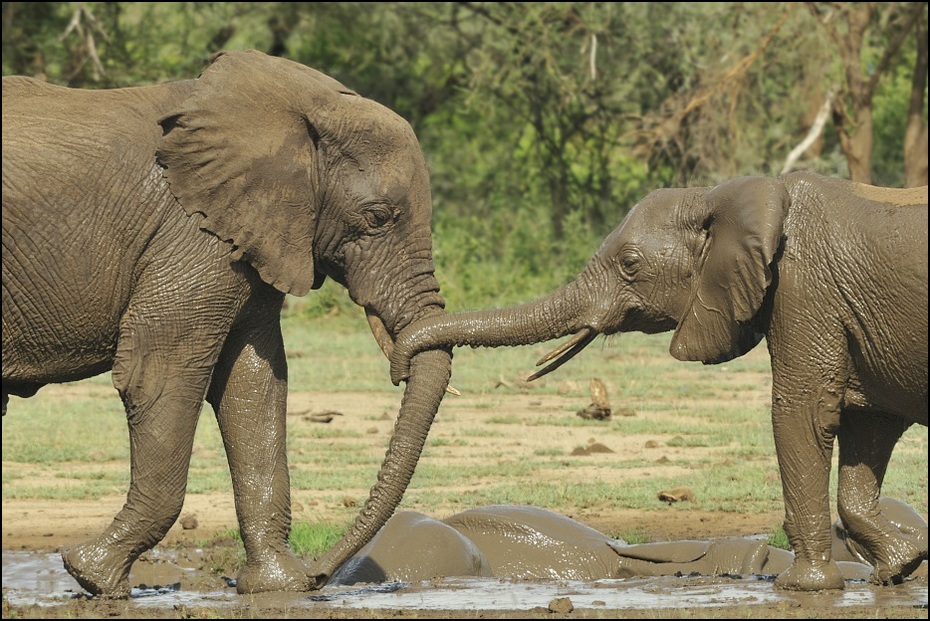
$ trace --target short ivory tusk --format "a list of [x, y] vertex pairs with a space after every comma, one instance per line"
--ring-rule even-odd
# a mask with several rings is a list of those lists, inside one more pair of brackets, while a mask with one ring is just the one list
[[584, 328], [564, 343], [541, 358], [536, 364], [537, 367], [547, 362], [560, 355], [568, 349], [574, 346], [578, 342], [589, 337], [589, 336], [592, 331], [590, 328]]
[[556, 358], [556, 360], [544, 368], [532, 374], [527, 381], [532, 381], [553, 371], [572, 358], [589, 344], [599, 334], [591, 328], [583, 328], [567, 341], [540, 359], [536, 364], [537, 367]]

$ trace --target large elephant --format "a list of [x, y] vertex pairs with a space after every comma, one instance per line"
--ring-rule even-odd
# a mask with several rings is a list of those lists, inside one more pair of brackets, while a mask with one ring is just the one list
[[431, 200], [427, 167], [412, 128], [400, 116], [307, 66], [253, 51], [218, 54], [198, 79], [145, 87], [98, 91], [63, 88], [24, 77], [2, 78], [2, 402], [5, 415], [9, 396], [30, 397], [44, 384], [78, 380], [108, 371], [127, 411], [131, 449], [131, 481], [125, 505], [101, 535], [62, 553], [67, 570], [93, 595], [127, 597], [131, 563], [163, 538], [182, 510], [196, 423], [204, 400], [213, 406], [225, 445], [247, 561], [237, 578], [238, 592], [315, 589], [382, 527], [401, 500], [450, 377], [449, 351], [417, 356], [379, 476], [368, 500], [344, 538], [309, 572], [288, 546], [291, 516], [285, 429], [287, 370], [279, 318], [285, 294], [303, 295], [332, 277], [367, 312], [375, 337], [389, 354], [393, 337], [412, 320], [440, 312], [444, 305], [434, 273], [431, 245]]
[[911, 423], [928, 424], [928, 321], [927, 188], [887, 189], [797, 171], [778, 178], [743, 177], [713, 187], [655, 190], [634, 206], [576, 279], [552, 294], [512, 308], [434, 316], [416, 324], [398, 338], [392, 361], [392, 380], [409, 377], [408, 361], [413, 353], [444, 346], [509, 346], [536, 343], [575, 333], [575, 337], [543, 359], [537, 377], [561, 365], [599, 335], [636, 330], [651, 334], [674, 330], [669, 351], [678, 360], [720, 363], [744, 354], [766, 337], [773, 375], [772, 420], [785, 504], [785, 529], [797, 556], [792, 566], [778, 576], [777, 587], [799, 590], [842, 588], [843, 580], [831, 557], [829, 483], [834, 438], [839, 438], [838, 509], [851, 537], [861, 543], [875, 561], [874, 581], [894, 584], [927, 557], [927, 547], [896, 531], [878, 508], [879, 493], [893, 446]]

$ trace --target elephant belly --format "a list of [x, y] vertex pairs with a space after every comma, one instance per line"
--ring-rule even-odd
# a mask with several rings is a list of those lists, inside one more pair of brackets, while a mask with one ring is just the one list
[[848, 410], [864, 412], [880, 412], [899, 416], [910, 421], [924, 425], [928, 425], [927, 376], [926, 365], [924, 365], [923, 377], [924, 381], [922, 386], [918, 380], [904, 382], [870, 373], [865, 375], [857, 374], [849, 380], [844, 396], [843, 407]]
[[[110, 369], [116, 348], [119, 319], [105, 312], [93, 313], [93, 306], [89, 309], [73, 305], [66, 311], [46, 307], [37, 308], [35, 300], [20, 300], [11, 304], [4, 298], [2, 363], [4, 387], [12, 394], [21, 394], [13, 388], [19, 384], [34, 385], [79, 380], [99, 374]], [[24, 304], [26, 309], [36, 309], [30, 314], [22, 309]]]

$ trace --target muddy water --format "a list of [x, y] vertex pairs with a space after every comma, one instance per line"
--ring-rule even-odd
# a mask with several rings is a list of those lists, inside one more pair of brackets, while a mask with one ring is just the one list
[[[308, 615], [321, 608], [420, 610], [527, 610], [548, 607], [555, 599], [568, 598], [575, 610], [643, 610], [673, 608], [707, 608], [727, 606], [758, 606], [782, 603], [792, 606], [838, 608], [858, 606], [885, 607], [899, 606], [926, 610], [928, 603], [927, 578], [909, 580], [895, 587], [876, 587], [860, 580], [848, 580], [844, 592], [792, 593], [773, 589], [772, 576], [685, 577], [665, 576], [638, 579], [579, 581], [525, 581], [494, 578], [447, 578], [413, 583], [397, 582], [366, 586], [329, 586], [311, 594], [264, 594], [257, 596], [240, 596], [221, 576], [212, 576], [185, 559], [173, 558], [171, 552], [165, 552], [135, 564], [131, 578], [133, 585], [132, 603], [143, 615], [145, 609], [198, 606], [220, 608], [242, 604], [245, 598], [256, 604], [305, 610]], [[84, 592], [63, 568], [59, 554], [10, 551], [2, 551], [2, 582], [5, 599], [13, 606], [58, 604], [84, 596]]]

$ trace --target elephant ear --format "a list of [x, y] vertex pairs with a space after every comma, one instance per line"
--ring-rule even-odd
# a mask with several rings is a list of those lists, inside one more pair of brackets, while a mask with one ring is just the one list
[[696, 208], [696, 225], [706, 229], [706, 240], [698, 260], [689, 301], [672, 339], [670, 353], [679, 360], [702, 361], [707, 364], [723, 362], [745, 354], [761, 340], [761, 336], [754, 333], [749, 323], [760, 309], [772, 279], [771, 265], [781, 243], [784, 219], [790, 204], [790, 196], [780, 180], [758, 177], [743, 177], [721, 184], [708, 192], [702, 205]]
[[313, 245], [317, 198], [311, 170], [320, 134], [307, 115], [333, 107], [341, 93], [355, 94], [331, 78], [300, 64], [251, 50], [217, 55], [198, 80], [194, 89], [176, 110], [159, 121], [164, 132], [157, 156], [173, 194], [188, 214], [201, 213], [204, 217], [201, 227], [232, 245], [232, 259], [248, 261], [265, 281], [284, 293], [302, 295], [323, 280], [314, 270]]

